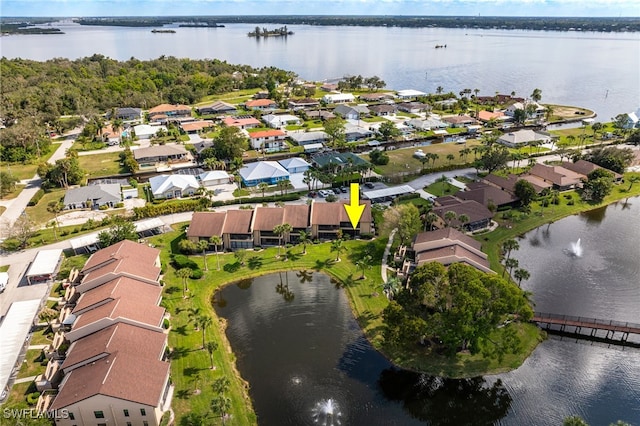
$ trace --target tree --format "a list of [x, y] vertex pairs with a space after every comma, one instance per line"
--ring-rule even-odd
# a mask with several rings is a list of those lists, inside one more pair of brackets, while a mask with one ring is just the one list
[[64, 188], [68, 188], [69, 185], [79, 184], [84, 177], [85, 171], [80, 168], [77, 153], [64, 158], [57, 160], [53, 166], [44, 164], [38, 167], [38, 173], [42, 179], [52, 186], [58, 186]]
[[216, 416], [222, 418], [224, 423], [227, 414], [231, 408], [231, 400], [227, 397], [223, 395], [218, 395], [211, 400], [210, 406], [212, 413]]
[[581, 418], [577, 416], [572, 416], [564, 419], [563, 424], [563, 426], [588, 426], [588, 424]]
[[325, 121], [323, 124], [324, 130], [327, 135], [329, 139], [329, 145], [334, 148], [342, 146], [346, 142], [345, 135], [344, 121], [340, 118], [336, 117]]
[[524, 179], [520, 179], [515, 183], [514, 188], [514, 193], [519, 200], [521, 206], [529, 206], [532, 201], [535, 197], [536, 193], [535, 189], [531, 183]]
[[370, 152], [369, 157], [372, 163], [376, 165], [385, 165], [389, 163], [389, 157], [387, 153], [378, 149], [375, 149]]
[[264, 199], [266, 189], [268, 189], [269, 185], [265, 182], [261, 182], [258, 185], [258, 189], [262, 192], [262, 196]]
[[248, 147], [248, 140], [237, 127], [232, 126], [230, 127], [223, 127], [218, 136], [214, 140], [213, 148], [215, 152], [215, 157], [227, 161], [237, 158], [241, 158], [243, 153]]
[[449, 164], [451, 164], [455, 158], [454, 154], [451, 154], [451, 153], [447, 155], [446, 158], [449, 162]]
[[339, 239], [333, 240], [331, 244], [331, 250], [332, 252], [336, 252], [336, 258], [335, 260], [336, 262], [340, 261], [340, 254], [346, 250], [345, 246], [343, 245], [343, 241], [340, 237]]
[[217, 342], [211, 341], [208, 342], [207, 341], [205, 347], [209, 355], [210, 359], [211, 368], [213, 371], [214, 367], [213, 358], [213, 353], [218, 349], [218, 345]]
[[203, 315], [198, 317], [197, 321], [202, 332], [202, 349], [205, 349], [205, 332], [206, 328], [212, 325], [213, 321], [211, 317], [207, 315]]
[[596, 122], [592, 124], [593, 137], [595, 141], [598, 132], [602, 130], [604, 127], [604, 125], [603, 124], [599, 122]]
[[509, 275], [511, 275], [513, 268], [517, 268], [519, 265], [519, 263], [517, 259], [513, 258], [508, 258], [510, 259], [505, 260], [505, 268], [507, 268], [509, 273]]
[[[505, 262], [505, 266], [510, 259], [511, 253], [511, 252], [515, 250], [519, 250], [520, 247], [518, 242], [514, 239], [508, 239], [502, 243], [502, 252], [506, 255]], [[502, 275], [504, 276], [504, 269]]]
[[[208, 157], [204, 159], [204, 166], [210, 170], [215, 170], [224, 165], [224, 162], [219, 160], [214, 156], [210, 157]], [[207, 148], [210, 149], [212, 148]]]
[[218, 250], [218, 246], [222, 246], [222, 240], [221, 236], [215, 235], [214, 235], [209, 238], [209, 243], [214, 245], [214, 250], [216, 255], [217, 265], [217, 270], [220, 270], [220, 266]]
[[400, 135], [400, 132], [394, 123], [390, 121], [385, 121], [380, 124], [378, 131], [384, 140], [387, 141]]
[[530, 278], [530, 274], [526, 269], [521, 268], [517, 269], [516, 269], [514, 273], [514, 277], [517, 281], [519, 287], [521, 287], [521, 282]]
[[303, 245], [303, 250], [302, 254], [305, 255], [307, 254], [306, 249], [307, 244], [311, 244], [311, 239], [309, 234], [305, 231], [300, 231], [298, 241], [299, 239], [299, 243]]
[[460, 214], [457, 219], [460, 223], [460, 229], [463, 230], [466, 223], [468, 223], [470, 219], [468, 215], [464, 214]]
[[450, 227], [453, 220], [456, 220], [457, 216], [457, 214], [453, 211], [448, 211], [444, 213], [444, 218], [447, 222], [447, 226]]
[[28, 241], [33, 235], [35, 231], [35, 224], [29, 215], [25, 212], [22, 213], [10, 228], [10, 237], [15, 239], [17, 241], [20, 248], [26, 248]]
[[279, 240], [278, 251], [278, 257], [280, 257], [280, 249], [283, 244], [283, 240], [284, 236], [291, 232], [293, 228], [292, 227], [291, 225], [287, 223], [283, 223], [283, 224], [276, 225], [273, 230], [274, 234], [278, 236]]
[[356, 266], [360, 268], [361, 268], [362, 272], [360, 279], [364, 280], [366, 278], [365, 275], [365, 269], [370, 269], [372, 264], [372, 259], [371, 255], [367, 254], [359, 258], [356, 262]]
[[206, 251], [209, 246], [209, 242], [205, 240], [201, 240], [196, 243], [196, 246], [197, 250], [202, 252], [204, 269], [206, 271], [208, 271], [208, 267], [206, 257]]
[[447, 176], [443, 174], [441, 177], [436, 180], [436, 181], [441, 183], [441, 191], [443, 197], [447, 191], [447, 184], [448, 184], [450, 180]]
[[233, 254], [238, 263], [242, 266], [244, 266], [244, 261], [246, 257], [246, 250], [242, 249], [236, 249]]
[[51, 321], [58, 317], [59, 316], [59, 312], [53, 309], [48, 307], [44, 307], [39, 313], [38, 315], [39, 319], [46, 322], [48, 326], [51, 326]]
[[397, 229], [399, 239], [401, 244], [405, 245], [409, 243], [414, 236], [422, 230], [422, 224], [420, 218], [420, 213], [417, 207], [413, 204], [402, 204], [402, 205], [391, 207], [385, 210], [383, 214], [383, 228], [386, 232], [390, 233], [393, 229]]
[[586, 200], [590, 200], [596, 203], [602, 202], [605, 197], [610, 194], [613, 189], [613, 174], [610, 172], [602, 168], [598, 168], [589, 173], [587, 177], [587, 181], [583, 183], [582, 194], [582, 198]]
[[627, 190], [627, 192], [631, 191], [632, 188], [635, 183], [640, 182], [640, 176], [636, 175], [633, 175], [628, 177], [629, 186]]
[[2, 198], [6, 195], [14, 191], [16, 187], [16, 183], [20, 181], [10, 172], [0, 171], [0, 198]]
[[634, 157], [634, 152], [629, 148], [618, 148], [613, 146], [611, 147], [604, 147], [596, 148], [592, 150], [584, 156], [584, 160], [592, 162], [606, 169], [619, 173], [624, 173], [624, 169], [631, 165]]
[[524, 124], [526, 120], [527, 116], [526, 110], [522, 109], [519, 108], [514, 110], [513, 117], [514, 121], [519, 124]]
[[425, 226], [425, 230], [428, 231], [432, 230], [433, 226], [433, 223], [437, 221], [440, 217], [434, 213], [435, 212], [429, 211], [424, 217]]
[[192, 254], [199, 250], [196, 243], [190, 240], [186, 239], [181, 239], [178, 244], [178, 247], [181, 252], [185, 254]]
[[186, 293], [188, 290], [188, 282], [187, 284], [188, 278], [192, 277], [193, 271], [193, 270], [189, 268], [183, 268], [176, 271], [176, 275], [182, 279], [183, 287], [183, 298], [186, 298]]
[[138, 236], [135, 225], [133, 222], [127, 220], [120, 216], [114, 216], [113, 223], [109, 229], [102, 231], [98, 234], [98, 241], [101, 247], [104, 248], [125, 240], [138, 241]]
[[542, 93], [540, 89], [536, 88], [535, 88], [530, 96], [533, 101], [538, 102], [540, 101], [542, 97]]
[[60, 230], [59, 229], [58, 213], [62, 210], [63, 206], [61, 202], [57, 201], [53, 200], [55, 201], [50, 201], [47, 206], [47, 211], [54, 214], [55, 218], [54, 227], [53, 226], [54, 233], [54, 237], [57, 242], [57, 236], [56, 229]]
[[494, 145], [486, 149], [478, 161], [482, 169], [486, 170], [490, 173], [502, 169], [506, 167], [510, 157], [510, 154], [507, 148], [503, 146], [498, 146]]
[[393, 276], [388, 279], [383, 285], [383, 291], [389, 300], [393, 300], [396, 295], [401, 291], [401, 287], [402, 283], [397, 276]]

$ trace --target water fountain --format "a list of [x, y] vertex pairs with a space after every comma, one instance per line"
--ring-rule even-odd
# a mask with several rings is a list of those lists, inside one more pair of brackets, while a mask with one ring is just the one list
[[583, 249], [581, 245], [581, 240], [580, 238], [575, 242], [571, 243], [571, 245], [570, 252], [576, 257], [581, 257], [583, 252]]
[[313, 419], [315, 423], [325, 426], [336, 426], [341, 424], [341, 418], [342, 414], [339, 410], [339, 408], [334, 399], [330, 398], [329, 399], [318, 402], [312, 411]]

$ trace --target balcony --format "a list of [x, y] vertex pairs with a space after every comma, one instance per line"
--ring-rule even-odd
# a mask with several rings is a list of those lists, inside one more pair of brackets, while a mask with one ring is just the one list
[[34, 381], [36, 387], [38, 391], [43, 391], [51, 389], [56, 387], [60, 380], [62, 371], [61, 368], [63, 361], [58, 359], [51, 359], [48, 363], [46, 369], [44, 373], [37, 376]]
[[40, 396], [37, 403], [36, 408], [38, 413], [44, 413], [48, 411], [57, 395], [57, 391], [53, 390], [45, 390]]
[[66, 353], [66, 348], [63, 352], [59, 349], [62, 348], [68, 347], [68, 343], [66, 343], [65, 332], [59, 329], [55, 334], [52, 342], [45, 350], [45, 354], [47, 358], [62, 359]]

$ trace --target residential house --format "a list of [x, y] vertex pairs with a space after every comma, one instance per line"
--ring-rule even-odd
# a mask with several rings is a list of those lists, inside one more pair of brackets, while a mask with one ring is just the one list
[[509, 102], [519, 102], [521, 103], [525, 101], [525, 99], [520, 97], [513, 97], [510, 95], [498, 94], [494, 96], [478, 96], [475, 98], [476, 102], [482, 105], [489, 104], [499, 104], [503, 105]]
[[522, 102], [514, 102], [508, 106], [504, 111], [505, 114], [510, 117], [515, 117], [515, 110], [522, 110], [526, 111], [530, 108], [529, 105], [533, 106], [532, 111], [527, 113], [527, 118], [532, 119], [536, 119], [543, 118], [545, 114], [545, 108], [534, 101], [526, 101]]
[[107, 119], [111, 120], [115, 119], [119, 119], [126, 123], [141, 122], [143, 117], [142, 109], [138, 108], [127, 107], [115, 108], [115, 115], [110, 112], [107, 113]]
[[225, 117], [222, 121], [224, 125], [231, 127], [237, 127], [241, 129], [246, 129], [260, 127], [262, 123], [254, 117], [246, 115], [231, 117]]
[[155, 135], [161, 130], [166, 133], [168, 129], [164, 126], [156, 125], [141, 124], [133, 127], [133, 132], [134, 130], [135, 136], [139, 139], [148, 139]]
[[331, 93], [333, 94], [328, 94], [322, 97], [322, 102], [327, 104], [350, 103], [355, 102], [355, 98], [353, 94], [349, 93]]
[[344, 118], [344, 119], [357, 120], [361, 117], [361, 112], [354, 106], [343, 105], [339, 105], [333, 110], [334, 114], [338, 115]]
[[273, 110], [277, 108], [277, 103], [270, 99], [257, 99], [253, 100], [246, 101], [244, 105], [246, 109], [251, 110], [262, 110], [260, 111], [269, 110]]
[[365, 139], [373, 136], [373, 132], [369, 128], [360, 126], [347, 122], [344, 127], [345, 133], [345, 137], [346, 141], [350, 142]]
[[573, 171], [560, 166], [550, 166], [538, 163], [537, 163], [529, 170], [528, 174], [537, 177], [545, 182], [552, 184], [553, 188], [562, 191], [571, 190], [582, 186], [582, 179], [584, 175], [582, 175]]
[[392, 115], [396, 113], [397, 108], [395, 104], [391, 105], [392, 104], [379, 104], [375, 105], [372, 105], [367, 108], [375, 115], [380, 116], [387, 116]]
[[430, 105], [418, 102], [404, 102], [396, 105], [398, 110], [404, 112], [412, 114], [417, 114], [424, 111], [430, 111], [431, 109]]
[[467, 115], [457, 115], [453, 116], [442, 117], [442, 121], [449, 124], [450, 127], [455, 128], [466, 127], [464, 126], [472, 125], [477, 123], [475, 119]]
[[[261, 247], [275, 246], [280, 244], [280, 238], [274, 231], [275, 227], [284, 223], [284, 208], [274, 207], [256, 207], [253, 213], [251, 227], [253, 234], [254, 245]], [[284, 244], [288, 239], [288, 235], [284, 235], [282, 241]]]
[[323, 151], [325, 147], [323, 143], [312, 143], [304, 145], [304, 150], [305, 154], [311, 154]]
[[267, 130], [265, 131], [257, 131], [249, 134], [249, 140], [251, 147], [257, 150], [259, 149], [265, 152], [276, 152], [285, 149], [287, 146], [285, 141], [286, 135], [282, 130]]
[[337, 90], [338, 88], [338, 84], [332, 83], [324, 83], [324, 84], [320, 86], [320, 90], [328, 92], [332, 92]]
[[408, 90], [403, 90], [397, 91], [397, 92], [396, 96], [401, 99], [414, 99], [418, 97], [426, 96], [427, 94], [423, 92], [416, 90], [410, 89], [406, 89]]
[[512, 206], [519, 200], [514, 194], [483, 182], [468, 183], [466, 190], [459, 191], [453, 195], [462, 200], [474, 200], [488, 208], [491, 206], [498, 208], [505, 206]]
[[441, 109], [451, 109], [457, 105], [458, 101], [456, 98], [450, 98], [443, 100], [434, 102], [434, 104], [438, 105]]
[[410, 247], [400, 246], [397, 259], [404, 261], [400, 272], [407, 277], [416, 267], [429, 262], [437, 262], [447, 266], [453, 263], [465, 263], [483, 272], [494, 273], [490, 268], [487, 255], [481, 251], [481, 243], [453, 228], [448, 227], [438, 230], [420, 233], [416, 235]]
[[330, 119], [335, 118], [335, 116], [332, 112], [324, 110], [306, 110], [305, 113], [308, 119], [311, 120], [318, 120], [325, 121]]
[[478, 112], [477, 119], [483, 123], [487, 123], [491, 121], [503, 121], [509, 118], [501, 111], [495, 111], [491, 112], [491, 111], [482, 110]]
[[309, 163], [303, 159], [298, 157], [292, 157], [287, 159], [279, 161], [280, 165], [284, 167], [290, 174], [299, 173], [303, 173], [311, 167]]
[[318, 143], [323, 144], [329, 139], [328, 135], [323, 131], [315, 131], [311, 132], [289, 132], [288, 137], [297, 144], [301, 146]]
[[152, 177], [149, 180], [151, 191], [155, 199], [164, 199], [179, 198], [193, 196], [200, 187], [194, 175], [161, 175]]
[[367, 200], [361, 201], [365, 206], [364, 211], [355, 229], [354, 229], [346, 212], [345, 205], [349, 202], [346, 200], [341, 200], [335, 203], [317, 202], [313, 201], [311, 205], [310, 218], [311, 233], [314, 238], [322, 240], [335, 240], [340, 232], [351, 237], [357, 237], [363, 234], [373, 234], [373, 230], [371, 208], [371, 203]]
[[[226, 217], [226, 212], [194, 212], [186, 233], [186, 237], [191, 241], [196, 243], [199, 241], [203, 240], [208, 242], [211, 237], [216, 235], [222, 238], [224, 225]], [[219, 246], [217, 250], [221, 251], [229, 247]]]
[[232, 180], [232, 176], [223, 170], [213, 170], [211, 171], [207, 171], [199, 174], [197, 178], [201, 185], [206, 188], [225, 184], [229, 184]]
[[393, 97], [394, 97], [392, 93], [366, 93], [358, 96], [358, 98], [362, 101], [369, 103], [370, 102], [381, 102], [393, 99]]
[[299, 110], [309, 108], [313, 108], [317, 107], [321, 104], [317, 99], [309, 98], [305, 98], [301, 99], [290, 99], [288, 102], [289, 108], [295, 110]]
[[210, 120], [201, 120], [197, 121], [186, 122], [180, 123], [180, 127], [185, 133], [190, 134], [197, 134], [205, 129], [209, 129], [213, 127], [214, 123]]
[[553, 139], [549, 133], [527, 129], [523, 129], [515, 132], [506, 133], [499, 137], [497, 141], [498, 143], [511, 148], [515, 148], [528, 145], [534, 142], [543, 144], [546, 143], [550, 143]]
[[190, 117], [192, 111], [190, 106], [177, 104], [177, 105], [166, 104], [162, 104], [148, 110], [148, 113], [150, 121], [164, 120], [165, 122], [167, 118]]
[[[591, 162], [584, 160], [579, 160], [576, 162], [562, 162], [561, 165], [564, 168], [572, 171], [581, 175], [586, 179], [590, 173], [598, 169], [603, 169], [603, 168]], [[621, 182], [624, 176], [620, 174], [607, 169], [604, 169], [613, 175], [613, 180], [616, 182]]]
[[532, 184], [537, 194], [540, 194], [544, 189], [551, 188], [551, 184], [547, 183], [536, 177], [529, 175], [520, 175], [520, 176], [509, 174], [507, 178], [493, 174], [490, 174], [483, 178], [483, 182], [510, 193], [515, 194], [515, 185], [518, 180], [525, 180]]
[[110, 124], [101, 129], [100, 136], [103, 142], [104, 142], [109, 146], [115, 146], [119, 145], [121, 140], [121, 136], [119, 132], [114, 130]]
[[442, 129], [447, 127], [447, 124], [439, 120], [433, 119], [428, 119], [424, 120], [420, 119], [412, 119], [405, 122], [405, 124], [417, 130], [422, 131], [429, 131], [433, 129]]
[[211, 148], [214, 146], [214, 142], [210, 140], [200, 140], [202, 141], [193, 144], [193, 146], [198, 156], [206, 149]]
[[251, 227], [253, 212], [253, 210], [230, 210], [226, 212], [226, 217], [223, 225], [222, 234], [224, 247], [230, 250], [243, 249], [249, 249], [254, 247], [253, 233]]
[[221, 101], [216, 101], [210, 104], [196, 107], [196, 111], [201, 115], [222, 114], [233, 114], [238, 110], [235, 106], [225, 102]]
[[290, 125], [301, 125], [302, 122], [298, 116], [287, 114], [278, 115], [272, 114], [269, 114], [262, 116], [262, 119], [269, 127], [277, 129]]
[[159, 163], [170, 163], [187, 162], [192, 159], [190, 155], [183, 145], [175, 144], [168, 144], [164, 145], [156, 145], [142, 148], [138, 148], [133, 151], [134, 158], [141, 167], [150, 166], [155, 166]]
[[[439, 197], [435, 199], [435, 206], [432, 211], [439, 217], [438, 221], [433, 225], [439, 228], [443, 228], [447, 226], [452, 227], [458, 227], [462, 226], [466, 231], [475, 231], [489, 227], [494, 214], [483, 205], [473, 200], [462, 200], [456, 197], [449, 196]], [[450, 211], [456, 214], [456, 219], [450, 221], [446, 219], [445, 214]], [[463, 224], [457, 219], [460, 215], [466, 215], [469, 220]]]
[[288, 243], [295, 244], [299, 242], [301, 232], [306, 232], [309, 237], [313, 237], [310, 233], [310, 206], [306, 205], [284, 205], [284, 212], [283, 223], [288, 223], [293, 228], [288, 234]]
[[290, 173], [281, 165], [277, 162], [273, 161], [258, 161], [247, 164], [239, 171], [243, 184], [248, 187], [252, 187], [257, 185], [262, 182], [267, 183], [271, 185], [283, 180], [288, 180], [290, 177]]
[[639, 127], [640, 127], [640, 120], [638, 114], [640, 114], [640, 107], [637, 112], [632, 112], [624, 114], [624, 119], [622, 124], [622, 128], [625, 129], [633, 129]]
[[122, 201], [121, 190], [120, 184], [97, 184], [82, 187], [74, 188], [67, 190], [63, 202], [64, 208], [69, 210], [87, 208], [96, 209], [102, 206], [113, 207]]
[[344, 168], [361, 165], [371, 165], [369, 163], [360, 157], [350, 152], [344, 152], [328, 151], [313, 155], [311, 158], [312, 163], [318, 168], [325, 168], [337, 171], [344, 169]]

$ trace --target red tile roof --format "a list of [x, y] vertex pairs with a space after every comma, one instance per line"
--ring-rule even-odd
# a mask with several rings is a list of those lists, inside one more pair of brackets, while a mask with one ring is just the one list
[[149, 112], [150, 115], [175, 111], [191, 111], [191, 107], [184, 105], [176, 104], [178, 105], [165, 104], [161, 104], [157, 106], [150, 109]]
[[230, 127], [233, 126], [238, 127], [250, 125], [254, 125], [258, 126], [262, 123], [254, 117], [243, 118], [231, 117], [227, 117], [222, 121], [225, 125]]
[[267, 137], [283, 137], [287, 135], [282, 131], [280, 130], [264, 130], [266, 131], [261, 131], [253, 132], [249, 133], [249, 137], [252, 139], [262, 138]]
[[276, 102], [272, 100], [268, 99], [258, 99], [256, 100], [251, 100], [246, 102], [245, 105], [247, 107], [260, 107], [265, 106], [276, 105]]

